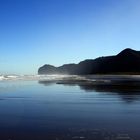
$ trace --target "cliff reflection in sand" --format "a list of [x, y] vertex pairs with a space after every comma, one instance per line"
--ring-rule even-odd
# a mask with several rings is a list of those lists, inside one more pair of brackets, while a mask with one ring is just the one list
[[39, 81], [39, 83], [44, 85], [47, 86], [51, 85], [52, 84], [61, 84], [67, 86], [79, 86], [81, 90], [84, 90], [86, 92], [93, 92], [95, 91], [99, 93], [105, 94], [120, 95], [118, 96], [126, 102], [129, 103], [140, 99], [140, 81], [138, 80], [130, 79], [112, 80], [109, 82], [108, 83], [106, 79], [97, 81], [80, 80], [68, 79], [63, 79], [65, 80], [61, 80], [45, 81]]

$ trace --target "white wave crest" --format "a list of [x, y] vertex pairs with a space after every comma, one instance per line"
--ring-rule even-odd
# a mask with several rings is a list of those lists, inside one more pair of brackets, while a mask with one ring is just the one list
[[80, 80], [84, 80], [84, 77], [73, 75], [0, 75], [0, 81], [13, 80], [44, 80], [51, 81], [56, 80], [71, 79]]

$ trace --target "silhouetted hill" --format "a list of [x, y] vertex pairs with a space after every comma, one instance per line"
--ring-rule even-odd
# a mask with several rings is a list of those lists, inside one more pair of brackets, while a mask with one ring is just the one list
[[39, 74], [75, 74], [79, 75], [90, 74], [115, 74], [120, 73], [122, 74], [127, 73], [131, 73], [135, 74], [136, 73], [140, 73], [140, 51], [136, 51], [128, 48], [122, 51], [118, 54], [114, 56], [101, 57], [94, 59], [84, 60], [77, 64], [66, 64], [62, 66], [58, 67], [55, 67], [51, 65], [45, 65], [39, 68], [38, 73]]

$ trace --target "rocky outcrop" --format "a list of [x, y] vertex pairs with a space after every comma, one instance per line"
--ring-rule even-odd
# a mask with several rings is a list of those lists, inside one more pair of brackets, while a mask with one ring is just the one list
[[136, 73], [140, 73], [140, 51], [136, 51], [128, 48], [118, 54], [114, 56], [100, 57], [95, 59], [85, 60], [77, 64], [66, 64], [62, 66], [58, 67], [57, 67], [50, 65], [45, 65], [39, 68], [38, 73], [39, 74], [74, 74], [78, 75], [95, 74], [109, 74], [126, 73], [131, 73], [135, 74]]

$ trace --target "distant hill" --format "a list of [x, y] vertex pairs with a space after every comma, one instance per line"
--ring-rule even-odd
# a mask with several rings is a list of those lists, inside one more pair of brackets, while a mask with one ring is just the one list
[[39, 74], [74, 74], [78, 75], [95, 74], [122, 74], [131, 73], [135, 74], [136, 73], [140, 73], [140, 51], [133, 50], [129, 48], [126, 49], [122, 51], [118, 54], [114, 56], [101, 57], [94, 59], [90, 59], [79, 62], [81, 63], [75, 64], [66, 64], [59, 67], [57, 67], [50, 65], [45, 65], [39, 68], [38, 73]]

